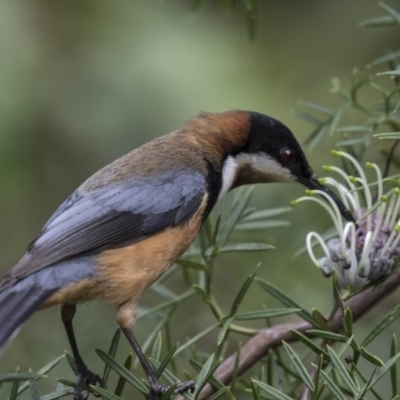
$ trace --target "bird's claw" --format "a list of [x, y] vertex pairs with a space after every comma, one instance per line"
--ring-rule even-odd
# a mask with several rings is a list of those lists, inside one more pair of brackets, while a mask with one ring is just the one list
[[[74, 392], [74, 400], [88, 400], [89, 392], [85, 395], [82, 393], [86, 384], [91, 385], [99, 386], [103, 386], [102, 379], [96, 374], [91, 371], [84, 364], [79, 366], [77, 371], [76, 378], [76, 384]], [[93, 393], [97, 397], [101, 397], [94, 393]]]

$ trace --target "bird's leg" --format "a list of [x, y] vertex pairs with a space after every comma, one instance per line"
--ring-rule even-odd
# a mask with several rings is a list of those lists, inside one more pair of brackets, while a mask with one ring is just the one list
[[74, 393], [74, 400], [86, 400], [88, 396], [83, 396], [82, 392], [83, 388], [86, 383], [99, 386], [102, 386], [102, 380], [98, 375], [90, 371], [85, 364], [79, 352], [73, 329], [72, 321], [75, 314], [76, 308], [76, 304], [62, 304], [60, 307], [60, 316], [65, 328], [74, 358], [76, 369], [76, 385]]
[[[160, 383], [153, 369], [150, 365], [139, 344], [134, 336], [130, 327], [133, 321], [132, 314], [128, 315], [123, 311], [127, 310], [120, 309], [117, 316], [117, 320], [123, 332], [131, 345], [137, 356], [147, 377], [150, 388], [150, 392], [148, 396], [148, 400], [156, 400], [160, 398], [162, 394], [166, 392], [170, 387]], [[174, 390], [174, 394], [179, 394], [188, 391], [193, 391], [195, 387], [194, 381], [189, 381], [178, 384]]]
[[[147, 377], [150, 387], [150, 394], [148, 398], [150, 400], [157, 399], [165, 392], [169, 389], [169, 387], [160, 383], [154, 371], [150, 365], [146, 357], [142, 351], [131, 329], [126, 327], [122, 327], [122, 330], [130, 343], [138, 358]], [[178, 384], [175, 390], [174, 389], [174, 394], [179, 394], [188, 391], [194, 391], [194, 381], [189, 381]]]

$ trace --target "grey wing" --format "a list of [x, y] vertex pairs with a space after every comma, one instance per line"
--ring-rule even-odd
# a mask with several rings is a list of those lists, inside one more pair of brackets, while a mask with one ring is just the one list
[[141, 240], [169, 226], [173, 226], [191, 218], [200, 206], [205, 192], [205, 179], [200, 173], [184, 171], [180, 172], [175, 171], [150, 179], [133, 180], [129, 182], [111, 187], [97, 189], [83, 195], [77, 191], [64, 202], [44, 227], [41, 233], [31, 244], [25, 257], [29, 257], [29, 263], [14, 266], [13, 277], [18, 279], [40, 269], [70, 257], [96, 252], [106, 248], [118, 247]]

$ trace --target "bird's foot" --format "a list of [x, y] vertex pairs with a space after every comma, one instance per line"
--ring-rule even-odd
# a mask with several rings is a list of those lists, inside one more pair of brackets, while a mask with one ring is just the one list
[[[170, 386], [164, 385], [162, 384], [158, 381], [154, 382], [152, 382], [151, 385], [150, 392], [147, 398], [147, 400], [157, 400], [166, 392], [170, 389]], [[183, 382], [178, 384], [175, 388], [173, 392], [173, 394], [179, 394], [183, 393], [187, 391], [193, 392], [195, 388], [195, 384], [194, 381], [186, 381], [188, 382]]]
[[[86, 384], [91, 385], [99, 386], [103, 386], [102, 378], [96, 374], [90, 371], [83, 362], [78, 365], [77, 364], [76, 384], [74, 392], [74, 400], [87, 400], [89, 393], [85, 395], [82, 393]], [[97, 397], [99, 395], [94, 395]]]

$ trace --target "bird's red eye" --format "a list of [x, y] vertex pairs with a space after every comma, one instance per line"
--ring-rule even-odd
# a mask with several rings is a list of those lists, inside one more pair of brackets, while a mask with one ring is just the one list
[[291, 165], [295, 163], [297, 158], [296, 154], [293, 150], [286, 148], [281, 151], [281, 156], [284, 163], [284, 164], [289, 165]]

